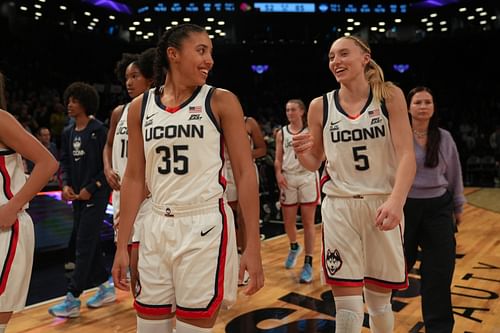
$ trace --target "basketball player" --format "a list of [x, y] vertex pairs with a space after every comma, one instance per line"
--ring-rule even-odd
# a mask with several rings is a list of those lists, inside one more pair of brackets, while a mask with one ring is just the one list
[[[116, 107], [111, 114], [110, 127], [103, 153], [104, 171], [108, 182], [113, 190], [112, 197], [114, 220], [115, 233], [119, 227], [120, 201], [120, 181], [124, 174], [127, 161], [128, 145], [127, 117], [130, 103]], [[143, 93], [150, 88], [154, 80], [154, 59], [156, 51], [153, 47], [140, 54], [123, 53], [121, 60], [116, 65], [115, 73], [119, 79], [126, 87], [128, 94], [132, 99]], [[135, 295], [137, 276], [137, 256], [138, 238], [133, 236], [129, 245], [130, 257], [131, 292]], [[145, 199], [141, 206], [141, 211], [138, 215], [139, 217], [151, 212], [150, 200]], [[134, 235], [140, 224], [140, 220], [134, 223]]]
[[[232, 210], [236, 220], [237, 244], [239, 254], [245, 249], [245, 229], [244, 220], [238, 204], [237, 189], [232, 170], [228, 154], [226, 154], [226, 179], [227, 183], [226, 192], [228, 202]], [[257, 121], [252, 117], [244, 116], [245, 126], [250, 144], [255, 168], [258, 181], [258, 170], [255, 161], [258, 158], [265, 156], [267, 152], [267, 147], [260, 127]], [[246, 283], [246, 279], [242, 282]]]
[[360, 332], [363, 321], [363, 287], [372, 332], [393, 332], [394, 320], [390, 301], [392, 289], [407, 289], [407, 280], [402, 242], [403, 206], [412, 183], [416, 168], [410, 127], [405, 99], [401, 89], [389, 82], [384, 82], [382, 69], [372, 60], [370, 48], [356, 36], [338, 38], [332, 45], [329, 52], [329, 67], [341, 87], [311, 101], [308, 118], [310, 132], [294, 136], [293, 145], [301, 163], [310, 170], [318, 169], [326, 154], [325, 174], [322, 179], [323, 191], [326, 195], [322, 204], [323, 234], [323, 267], [325, 281], [331, 285], [336, 307], [336, 332]]
[[[126, 275], [128, 264], [127, 241], [142, 198], [142, 190], [146, 184], [152, 195], [153, 211], [149, 219], [142, 221], [138, 264], [140, 288], [134, 303], [138, 315], [136, 328], [139, 333], [172, 332], [172, 318], [176, 315], [176, 333], [211, 332], [221, 306], [228, 306], [236, 300], [237, 256], [233, 216], [230, 208], [224, 201], [224, 181], [223, 177], [224, 159], [224, 144], [228, 148], [232, 166], [238, 187], [239, 204], [245, 217], [247, 236], [247, 247], [241, 258], [239, 276], [240, 280], [246, 268], [251, 278], [245, 293], [252, 294], [262, 288], [264, 279], [261, 262], [258, 217], [258, 193], [256, 176], [246, 135], [242, 110], [236, 96], [227, 90], [213, 88], [205, 84], [209, 72], [213, 65], [211, 40], [203, 28], [192, 24], [183, 24], [167, 30], [159, 41], [157, 50], [155, 87], [132, 101], [128, 116], [129, 144], [129, 156], [122, 185], [120, 226], [113, 270], [113, 278], [117, 287], [126, 290], [128, 286]], [[166, 71], [166, 77], [163, 83], [161, 77]]]
[[62, 302], [49, 308], [49, 312], [52, 316], [74, 318], [79, 316], [81, 303], [79, 297], [88, 284], [99, 285], [97, 292], [86, 301], [88, 308], [95, 308], [114, 301], [116, 297], [114, 288], [108, 281], [109, 275], [104, 265], [101, 249], [100, 232], [111, 190], [105, 178], [102, 157], [108, 129], [98, 120], [91, 116], [98, 110], [99, 102], [99, 95], [93, 86], [82, 82], [74, 82], [67, 87], [64, 93], [64, 101], [67, 106], [69, 116], [73, 118], [74, 122], [66, 127], [63, 132], [61, 148], [61, 157], [63, 188], [63, 199], [72, 201], [76, 242], [75, 270], [71, 277], [66, 296]]
[[[25, 306], [31, 275], [35, 242], [33, 224], [31, 218], [25, 210], [30, 200], [42, 189], [57, 170], [58, 164], [52, 154], [35, 138], [21, 127], [18, 121], [9, 113], [5, 111], [6, 107], [3, 74], [0, 72], [0, 185], [3, 190], [0, 196], [0, 258], [1, 262], [0, 289], [0, 333], [4, 333], [13, 311], [21, 311]], [[34, 162], [34, 167], [28, 179], [26, 179], [22, 157]]]
[[286, 115], [289, 123], [277, 132], [276, 139], [275, 172], [278, 186], [280, 190], [280, 204], [282, 209], [286, 232], [290, 242], [290, 249], [285, 264], [285, 268], [290, 269], [295, 266], [298, 255], [302, 252], [302, 248], [297, 241], [297, 234], [296, 221], [298, 209], [300, 205], [302, 223], [304, 228], [305, 255], [303, 268], [300, 275], [299, 282], [304, 283], [311, 283], [313, 274], [312, 264], [315, 236], [314, 224], [316, 208], [320, 200], [318, 171], [309, 171], [300, 164], [292, 147], [292, 138], [294, 134], [309, 132], [305, 123], [305, 105], [301, 99], [291, 99], [286, 104]]

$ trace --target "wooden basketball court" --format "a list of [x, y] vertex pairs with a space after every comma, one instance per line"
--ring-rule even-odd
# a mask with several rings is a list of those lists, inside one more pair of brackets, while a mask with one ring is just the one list
[[[266, 286], [254, 296], [246, 297], [240, 292], [237, 304], [229, 310], [222, 311], [213, 332], [236, 332], [240, 333], [261, 332], [334, 332], [333, 305], [328, 287], [321, 285], [319, 277], [320, 226], [317, 225], [316, 254], [314, 264], [314, 282], [308, 285], [298, 284], [301, 265], [292, 270], [286, 270], [283, 265], [289, 244], [285, 235], [262, 242], [262, 254], [266, 280]], [[465, 205], [463, 222], [457, 235], [457, 254], [456, 267], [452, 287], [455, 318], [455, 332], [500, 332], [500, 214], [470, 205]], [[46, 310], [57, 301], [34, 305], [13, 316], [8, 328], [7, 333], [20, 332], [79, 332], [83, 333], [94, 332], [104, 333], [113, 332], [135, 332], [135, 313], [131, 307], [132, 301], [129, 293], [117, 291], [117, 303], [98, 309], [90, 310], [82, 306], [81, 316], [76, 319], [61, 319], [51, 317]], [[395, 297], [393, 307], [396, 319], [395, 332], [424, 332], [420, 309], [420, 298], [418, 294], [418, 274], [412, 273], [409, 289], [404, 293]], [[92, 294], [88, 292], [82, 295], [82, 304]], [[366, 313], [364, 332], [369, 332]], [[478, 190], [469, 187], [466, 193]]]

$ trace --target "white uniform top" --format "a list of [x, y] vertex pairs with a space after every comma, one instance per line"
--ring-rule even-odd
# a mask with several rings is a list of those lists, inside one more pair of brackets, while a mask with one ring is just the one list
[[292, 144], [292, 136], [301, 133], [308, 133], [309, 131], [306, 126], [297, 133], [292, 133], [289, 128], [289, 124], [288, 126], [283, 127], [281, 131], [282, 132], [283, 146], [283, 156], [282, 169], [285, 173], [292, 174], [315, 173], [308, 170], [301, 165], [294, 151]]
[[358, 117], [354, 119], [348, 116], [340, 105], [338, 97], [338, 89], [324, 95], [323, 101], [324, 106], [323, 125], [323, 145], [327, 160], [325, 166], [326, 175], [322, 176], [323, 191], [327, 196], [346, 197], [359, 195], [382, 194], [390, 194], [393, 188], [395, 178], [396, 166], [395, 152], [391, 138], [388, 114], [384, 103], [375, 102], [371, 93], [365, 106]]
[[127, 117], [130, 104], [129, 102], [124, 106], [122, 114], [117, 124], [114, 136], [112, 151], [112, 163], [113, 169], [118, 175], [122, 179], [124, 174], [127, 162], [128, 154], [128, 136]]
[[[231, 165], [227, 147], [225, 147], [224, 150], [224, 155], [226, 166], [229, 170], [231, 167]], [[254, 143], [252, 137], [249, 133], [247, 133], [247, 137], [248, 137], [250, 143], [251, 151], [253, 151], [254, 147]], [[244, 121], [246, 122], [248, 118], [247, 116], [244, 116]]]
[[[17, 214], [17, 220], [11, 227], [0, 232], [0, 312], [20, 311], [24, 308], [28, 292], [33, 262], [33, 256], [35, 244], [34, 226], [30, 216], [24, 209]], [[0, 206], [5, 204], [17, 193], [18, 193], [26, 181], [23, 162], [21, 156], [17, 153], [10, 149], [0, 148], [0, 184], [1, 188], [0, 201]], [[27, 208], [29, 204], [26, 204], [23, 209]]]
[[144, 142], [146, 181], [148, 188], [151, 192], [153, 204], [187, 206], [210, 202], [216, 202], [223, 197], [225, 186], [222, 175], [224, 164], [224, 142], [222, 132], [218, 125], [210, 108], [210, 99], [214, 90], [211, 86], [203, 85], [197, 89], [189, 99], [177, 108], [173, 109], [167, 108], [161, 103], [160, 95], [155, 95], [153, 88], [144, 94], [142, 108], [142, 127]]
[[[21, 155], [10, 149], [0, 148], [0, 175], [1, 173], [0, 182], [1, 189], [0, 200], [0, 205], [6, 204], [22, 187], [26, 182], [26, 176], [24, 172], [24, 168]], [[26, 204], [24, 208], [25, 209], [29, 206]]]

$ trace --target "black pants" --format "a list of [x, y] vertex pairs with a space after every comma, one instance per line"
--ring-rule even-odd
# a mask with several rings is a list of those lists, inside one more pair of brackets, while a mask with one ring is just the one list
[[454, 323], [452, 310], [450, 289], [455, 265], [456, 244], [454, 233], [453, 200], [451, 194], [447, 192], [440, 197], [421, 199], [407, 199], [404, 209], [405, 218], [404, 245], [408, 272], [413, 266], [417, 258], [418, 247], [421, 247], [422, 255], [420, 268], [421, 280], [422, 311], [425, 327], [427, 333], [444, 332], [452, 332]]
[[109, 191], [103, 190], [98, 190], [89, 201], [73, 201], [74, 225], [76, 236], [75, 268], [69, 284], [68, 289], [75, 297], [79, 297], [86, 288], [104, 283], [108, 279], [109, 275], [105, 268], [102, 255], [100, 234], [110, 193]]

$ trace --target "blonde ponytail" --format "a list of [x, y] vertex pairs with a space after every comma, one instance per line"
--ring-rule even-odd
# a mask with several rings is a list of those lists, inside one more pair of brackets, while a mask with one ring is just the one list
[[372, 59], [370, 59], [370, 62], [366, 65], [365, 70], [365, 76], [371, 87], [374, 98], [378, 101], [384, 100], [390, 97], [390, 88], [394, 85], [392, 82], [384, 80], [384, 76], [382, 68]]

